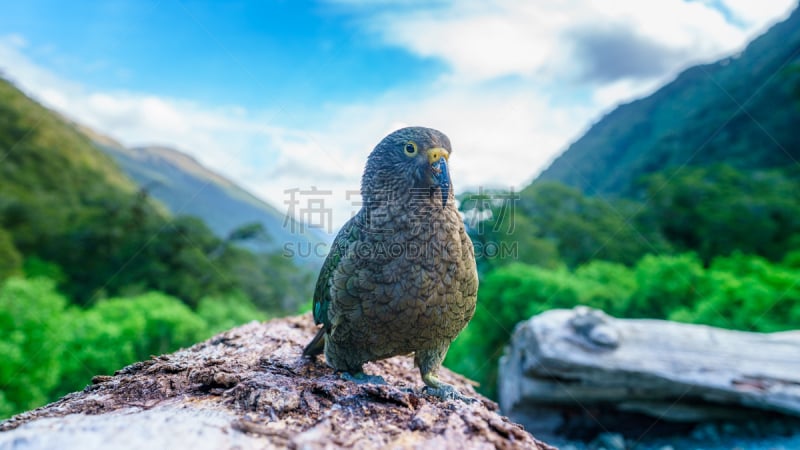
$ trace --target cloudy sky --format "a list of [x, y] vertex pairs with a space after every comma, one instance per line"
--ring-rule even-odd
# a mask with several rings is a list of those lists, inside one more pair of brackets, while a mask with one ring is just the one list
[[366, 155], [385, 134], [404, 125], [425, 125], [443, 130], [453, 141], [452, 171], [457, 191], [480, 186], [520, 189], [612, 106], [647, 94], [690, 65], [733, 54], [796, 6], [796, 0], [618, 0], [601, 2], [585, 0], [522, 1], [513, 0], [391, 1], [386, 0], [260, 1], [117, 0], [104, 2], [22, 1], [0, 0], [0, 72], [30, 95], [64, 114], [128, 145], [161, 144], [178, 148], [285, 211], [286, 189], [330, 189], [335, 224], [348, 219], [352, 208], [345, 191], [357, 189]]

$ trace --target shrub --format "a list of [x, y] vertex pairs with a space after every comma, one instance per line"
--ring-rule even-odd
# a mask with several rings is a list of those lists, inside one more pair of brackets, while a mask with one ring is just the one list
[[250, 300], [245, 296], [241, 294], [236, 294], [220, 297], [206, 297], [201, 300], [197, 312], [198, 316], [206, 322], [209, 334], [215, 334], [247, 322], [254, 320], [265, 320], [268, 316], [256, 308]]
[[156, 292], [151, 292], [137, 297], [102, 300], [88, 310], [72, 309], [69, 314], [71, 332], [65, 343], [67, 357], [64, 362], [64, 371], [58, 390], [61, 395], [90, 382], [92, 376], [99, 374], [110, 374], [128, 364], [193, 344], [209, 335], [207, 324], [178, 299]]
[[40, 406], [48, 400], [50, 392], [58, 383], [61, 370], [64, 337], [70, 331], [65, 323], [65, 308], [68, 301], [56, 292], [52, 281], [45, 279], [26, 280], [18, 278], [10, 278], [0, 285], [0, 356], [0, 413], [7, 414]]

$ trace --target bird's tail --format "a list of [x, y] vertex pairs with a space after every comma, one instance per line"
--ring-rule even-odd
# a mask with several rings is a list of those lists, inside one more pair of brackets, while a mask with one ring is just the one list
[[323, 353], [324, 349], [326, 329], [325, 327], [321, 327], [311, 342], [303, 349], [303, 356], [312, 357], [319, 354]]

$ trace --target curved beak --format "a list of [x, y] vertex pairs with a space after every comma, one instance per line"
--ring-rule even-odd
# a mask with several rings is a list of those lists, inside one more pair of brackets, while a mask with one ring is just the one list
[[[446, 206], [451, 186], [451, 182], [447, 162], [449, 156], [449, 152], [443, 148], [437, 147], [436, 148], [432, 148], [427, 151], [428, 161], [431, 165], [431, 168], [435, 185], [439, 187], [441, 191], [442, 207]], [[431, 192], [433, 195], [433, 186]]]

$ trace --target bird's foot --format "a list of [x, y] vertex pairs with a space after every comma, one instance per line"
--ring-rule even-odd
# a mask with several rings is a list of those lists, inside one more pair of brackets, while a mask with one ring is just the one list
[[345, 371], [340, 374], [340, 378], [347, 381], [351, 381], [357, 384], [370, 384], [385, 385], [388, 383], [381, 376], [377, 375], [369, 375], [362, 372], [351, 373]]
[[469, 404], [474, 402], [477, 400], [463, 395], [451, 385], [442, 383], [437, 387], [426, 386], [423, 390], [424, 393], [437, 397], [444, 401], [451, 400], [459, 400]]
[[468, 403], [472, 403], [477, 400], [463, 395], [451, 385], [443, 382], [438, 379], [435, 372], [426, 371], [422, 373], [422, 378], [426, 385], [422, 392], [439, 398], [445, 401], [450, 400], [459, 400]]

